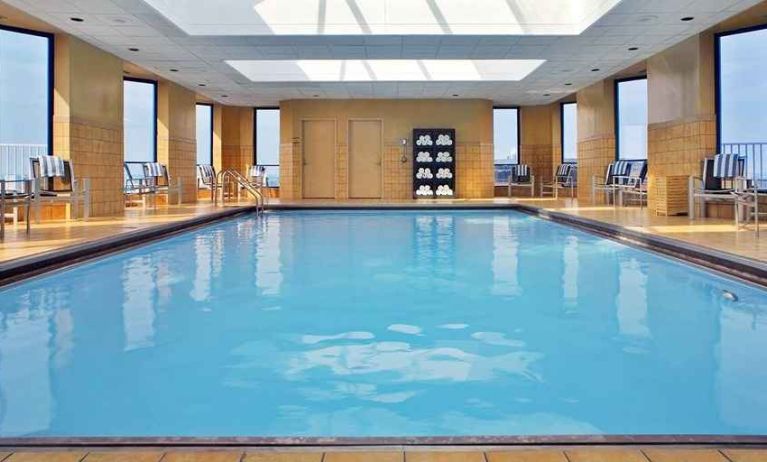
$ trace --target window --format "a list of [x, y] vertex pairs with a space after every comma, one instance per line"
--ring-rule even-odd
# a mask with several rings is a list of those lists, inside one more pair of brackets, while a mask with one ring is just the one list
[[519, 125], [518, 108], [493, 108], [493, 115], [494, 147], [495, 182], [498, 184], [504, 184], [508, 182], [508, 178], [510, 174], [512, 165], [518, 164], [519, 160]]
[[718, 71], [717, 98], [718, 102], [719, 140], [721, 152], [741, 154], [746, 160], [747, 175], [767, 185], [767, 137], [764, 132], [767, 125], [767, 82], [764, 77], [767, 73], [767, 25], [723, 34], [717, 37]]
[[257, 108], [255, 111], [255, 128], [254, 132], [255, 140], [254, 164], [261, 166], [266, 168], [267, 182], [268, 186], [279, 186], [280, 117], [280, 110], [276, 108]]
[[616, 114], [617, 158], [627, 160], [647, 159], [647, 126], [648, 114], [647, 81], [646, 77], [616, 81]]
[[156, 82], [130, 79], [125, 79], [124, 84], [124, 161], [129, 162], [154, 162], [156, 158], [156, 144], [157, 134], [156, 130], [157, 120], [156, 107], [157, 93]]
[[213, 165], [213, 106], [209, 104], [196, 104], [196, 132], [197, 154], [197, 165]]
[[561, 103], [561, 139], [562, 163], [575, 163], [577, 160], [577, 103]]
[[29, 158], [50, 154], [52, 132], [51, 128], [52, 98], [51, 62], [52, 56], [52, 37], [48, 35], [24, 30], [0, 27], [0, 178], [9, 179], [29, 176]]

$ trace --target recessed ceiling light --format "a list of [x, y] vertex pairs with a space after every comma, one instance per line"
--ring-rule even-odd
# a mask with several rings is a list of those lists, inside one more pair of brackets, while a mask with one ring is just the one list
[[639, 49], [638, 47], [630, 47], [629, 46], [628, 51], [635, 51]]
[[139, 48], [132, 47], [127, 49], [130, 51], [135, 52], [141, 51], [139, 49]]
[[688, 22], [694, 20], [694, 17], [691, 16], [681, 17], [681, 21]]
[[594, 68], [590, 70], [592, 71], [590, 72], [597, 72], [601, 70], [598, 68]]

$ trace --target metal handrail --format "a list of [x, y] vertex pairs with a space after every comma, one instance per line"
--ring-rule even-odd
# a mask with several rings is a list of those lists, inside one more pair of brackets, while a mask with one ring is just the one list
[[[263, 212], [265, 207], [265, 197], [259, 189], [255, 187], [238, 171], [234, 169], [225, 169], [217, 174], [218, 179], [217, 182], [221, 187], [221, 196], [222, 204], [225, 200], [227, 191], [227, 185], [232, 185], [233, 183], [237, 189], [238, 187], [238, 196], [240, 189], [244, 189], [256, 199], [256, 205], [257, 213]], [[213, 202], [217, 204], [218, 197], [215, 193]]]

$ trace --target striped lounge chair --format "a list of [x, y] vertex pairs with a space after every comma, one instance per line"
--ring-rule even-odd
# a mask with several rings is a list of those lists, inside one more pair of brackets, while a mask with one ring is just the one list
[[206, 164], [197, 164], [197, 186], [198, 196], [200, 190], [209, 190], [212, 198], [216, 194], [217, 184], [217, 178], [215, 169], [212, 165]]
[[511, 197], [513, 188], [529, 188], [531, 197], [535, 196], [535, 177], [527, 164], [520, 164], [518, 165], [512, 165], [508, 180], [508, 196]]
[[735, 191], [739, 181], [743, 176], [745, 168], [745, 162], [738, 154], [717, 154], [712, 158], [702, 160], [702, 177], [689, 177], [688, 199], [689, 217], [695, 219], [698, 209], [705, 218], [706, 210], [706, 203], [710, 202], [735, 204], [736, 200]]
[[592, 176], [592, 184], [591, 193], [592, 203], [595, 203], [597, 195], [600, 192], [604, 194], [606, 203], [615, 202], [615, 198], [618, 181], [618, 178], [628, 175], [630, 165], [630, 161], [616, 161], [610, 163], [607, 167], [603, 178], [596, 175]]
[[[172, 181], [167, 168], [165, 165], [157, 162], [147, 162], [143, 164], [144, 176], [148, 186], [154, 193], [154, 195], [166, 195], [168, 205], [172, 195], [176, 194], [178, 204], [182, 204], [182, 183], [181, 178], [177, 178], [175, 182]], [[154, 206], [156, 207], [158, 201], [154, 200]]]
[[627, 199], [637, 199], [639, 203], [640, 207], [646, 204], [648, 195], [647, 182], [647, 162], [644, 160], [629, 161], [628, 174], [623, 176], [616, 175], [614, 178], [616, 182], [615, 187], [618, 193], [618, 199], [614, 204], [622, 206]]
[[81, 208], [83, 220], [89, 218], [90, 212], [90, 179], [76, 180], [72, 163], [58, 156], [45, 155], [37, 157], [30, 158], [31, 168], [31, 174], [33, 182], [33, 194], [32, 198], [35, 221], [40, 222], [42, 204], [50, 204], [63, 203], [68, 205], [67, 214], [67, 219], [75, 219], [79, 217]]
[[550, 182], [545, 182], [541, 184], [541, 195], [551, 195], [557, 198], [559, 189], [569, 188], [571, 193], [571, 197], [575, 196], [577, 185], [577, 168], [576, 164], [570, 163], [559, 164], [554, 173], [554, 179]]

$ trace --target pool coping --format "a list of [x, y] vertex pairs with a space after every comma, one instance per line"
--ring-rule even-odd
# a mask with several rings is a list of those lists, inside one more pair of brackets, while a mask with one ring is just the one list
[[120, 233], [116, 235], [72, 245], [28, 256], [0, 262], [0, 288], [46, 273], [64, 268], [155, 241], [193, 230], [202, 226], [243, 214], [250, 213], [256, 210], [255, 206], [231, 207], [230, 208], [185, 219], [172, 222], [149, 226], [139, 229]]
[[516, 209], [534, 216], [570, 226], [643, 249], [655, 252], [682, 260], [695, 265], [767, 288], [767, 262], [749, 258], [680, 240], [632, 230], [622, 226], [566, 213], [553, 211], [523, 204], [514, 204]]
[[556, 446], [674, 446], [685, 445], [726, 447], [735, 446], [767, 446], [767, 435], [589, 435], [530, 435], [508, 436], [462, 436], [368, 437], [146, 437], [54, 437], [0, 438], [0, 448], [81, 448], [88, 447], [111, 448], [150, 448], [154, 447], [181, 448], [319, 448], [362, 448], [399, 446], [412, 447], [475, 447]]

